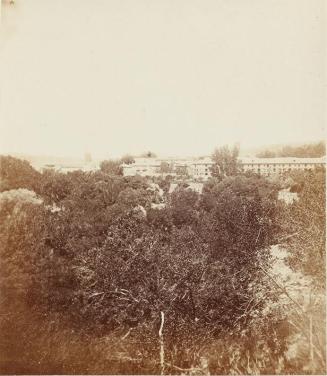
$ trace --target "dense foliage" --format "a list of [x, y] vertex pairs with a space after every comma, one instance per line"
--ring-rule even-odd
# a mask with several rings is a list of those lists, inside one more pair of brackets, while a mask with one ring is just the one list
[[37, 190], [38, 182], [40, 178], [40, 174], [25, 160], [18, 159], [10, 156], [0, 156], [0, 192], [12, 189], [23, 188], [33, 190]]
[[326, 175], [324, 169], [319, 169], [314, 172], [296, 172], [292, 174], [292, 183], [291, 190], [297, 192], [300, 199], [290, 206], [286, 207], [282, 215], [280, 222], [282, 224], [285, 238], [284, 243], [291, 251], [290, 263], [292, 267], [312, 277], [316, 285], [321, 288], [325, 288], [326, 264], [326, 191], [325, 187]]
[[[1, 292], [0, 330], [4, 335], [0, 344], [3, 358], [1, 371], [7, 373], [53, 373], [126, 374], [191, 373], [273, 373], [286, 367], [285, 352], [289, 330], [276, 303], [276, 292], [265, 272], [271, 265], [269, 248], [280, 236], [280, 206], [277, 201], [277, 187], [260, 177], [238, 175], [208, 180], [201, 195], [181, 185], [172, 194], [168, 194], [167, 180], [159, 182], [166, 190], [163, 198], [151, 181], [140, 177], [123, 177], [105, 170], [89, 173], [78, 172], [63, 174], [48, 171], [38, 175], [34, 184], [26, 185], [32, 170], [23, 163], [16, 174], [1, 173], [1, 177], [10, 189], [0, 194]], [[301, 210], [312, 187], [307, 186], [301, 191], [305, 201], [300, 201], [296, 210]], [[22, 182], [22, 190], [12, 190], [18, 187], [14, 177], [18, 174]], [[151, 206], [164, 201], [165, 205], [160, 210]], [[319, 176], [312, 186], [321, 183]], [[164, 361], [160, 356], [164, 348]]]
[[119, 160], [105, 160], [101, 162], [100, 167], [101, 171], [102, 171], [109, 174], [116, 175], [123, 175], [122, 165], [121, 167], [122, 162]]

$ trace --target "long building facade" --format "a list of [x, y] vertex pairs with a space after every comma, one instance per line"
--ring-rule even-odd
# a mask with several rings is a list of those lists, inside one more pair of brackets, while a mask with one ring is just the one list
[[201, 178], [205, 180], [211, 176], [211, 172], [212, 160], [208, 157], [195, 159], [182, 159], [166, 158], [162, 159], [158, 158], [135, 158], [135, 162], [131, 164], [123, 164], [123, 172], [125, 176], [132, 176], [136, 175], [145, 176], [168, 176], [166, 175], [175, 176], [187, 176], [195, 178]]
[[245, 172], [249, 171], [261, 175], [265, 176], [280, 175], [289, 172], [293, 170], [313, 170], [317, 167], [322, 167], [326, 165], [326, 157], [316, 158], [306, 158], [284, 157], [277, 157], [275, 158], [242, 158], [241, 161], [243, 171]]
[[[122, 164], [124, 176], [133, 176], [137, 175], [141, 176], [158, 177], [164, 177], [169, 175], [173, 177], [180, 178], [186, 177], [195, 180], [207, 180], [211, 175], [211, 169], [213, 162], [210, 157], [204, 157], [200, 158], [134, 158], [135, 162], [131, 164]], [[293, 170], [313, 170], [317, 167], [326, 166], [326, 157], [316, 158], [295, 158], [291, 157], [279, 158], [259, 158], [248, 157], [244, 158], [238, 158], [243, 172], [250, 172], [265, 176], [281, 175]], [[46, 164], [41, 166], [33, 166], [39, 170], [54, 170], [65, 173], [78, 170], [85, 171], [94, 171], [100, 168], [99, 163], [93, 162], [86, 163], [80, 162], [81, 163], [61, 164]]]
[[[195, 179], [206, 180], [211, 176], [211, 167], [213, 163], [210, 157], [206, 157], [195, 159], [191, 158], [187, 159], [169, 158], [135, 158], [135, 162], [131, 164], [123, 164], [123, 172], [125, 176], [132, 176], [136, 175], [145, 176], [174, 176], [179, 177], [187, 176]], [[326, 157], [316, 158], [295, 158], [291, 157], [281, 158], [240, 158], [239, 160], [243, 172], [250, 172], [265, 176], [281, 175], [293, 170], [313, 170], [317, 167], [322, 167], [326, 165]]]

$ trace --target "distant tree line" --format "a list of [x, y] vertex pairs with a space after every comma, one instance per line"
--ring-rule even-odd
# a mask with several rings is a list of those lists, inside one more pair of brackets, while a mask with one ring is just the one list
[[321, 142], [309, 144], [305, 144], [300, 146], [284, 146], [277, 150], [271, 150], [267, 149], [256, 154], [257, 157], [263, 158], [286, 157], [321, 157], [326, 155], [326, 146], [325, 142], [321, 141]]

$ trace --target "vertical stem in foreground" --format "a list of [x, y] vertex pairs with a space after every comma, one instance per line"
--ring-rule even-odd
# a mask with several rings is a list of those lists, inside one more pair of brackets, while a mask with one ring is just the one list
[[312, 314], [310, 311], [309, 318], [309, 337], [310, 355], [310, 367], [312, 372], [314, 373], [315, 369], [314, 358], [314, 354], [313, 337], [313, 323]]
[[312, 371], [313, 371], [314, 365], [314, 361], [313, 342], [313, 328], [312, 313], [311, 309], [312, 303], [312, 290], [310, 290], [309, 301], [309, 310], [308, 314], [309, 318], [309, 342], [310, 360], [310, 366]]
[[161, 375], [164, 375], [164, 347], [163, 332], [164, 318], [164, 314], [161, 310], [161, 323], [159, 331], [160, 350], [160, 361]]

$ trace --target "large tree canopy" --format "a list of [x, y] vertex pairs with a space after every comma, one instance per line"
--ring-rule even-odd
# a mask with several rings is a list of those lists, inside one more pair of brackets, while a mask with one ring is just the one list
[[227, 176], [233, 176], [237, 175], [240, 171], [240, 164], [238, 160], [239, 149], [236, 145], [232, 148], [230, 148], [226, 145], [220, 148], [216, 148], [211, 157], [214, 163], [211, 169], [212, 176], [221, 180]]
[[39, 173], [32, 167], [28, 161], [16, 158], [9, 156], [0, 156], [0, 192], [7, 190], [20, 188], [24, 188], [32, 190], [38, 190], [38, 185], [40, 177], [40, 173]]

